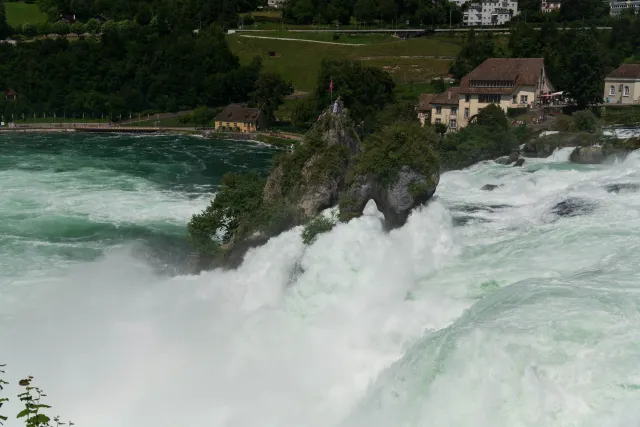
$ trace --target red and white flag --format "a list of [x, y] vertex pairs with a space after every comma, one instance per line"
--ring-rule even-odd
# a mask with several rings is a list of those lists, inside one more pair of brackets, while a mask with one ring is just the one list
[[332, 93], [333, 92], [334, 84], [332, 79], [330, 80], [329, 89], [330, 93]]

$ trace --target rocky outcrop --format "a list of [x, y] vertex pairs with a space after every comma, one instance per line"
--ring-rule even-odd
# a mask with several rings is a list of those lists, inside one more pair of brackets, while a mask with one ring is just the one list
[[341, 218], [348, 219], [360, 216], [369, 200], [374, 200], [379, 211], [384, 215], [386, 228], [391, 229], [403, 226], [412, 210], [428, 201], [434, 195], [439, 179], [439, 173], [435, 172], [428, 177], [405, 166], [401, 170], [393, 182], [385, 184], [372, 174], [357, 176], [345, 193], [341, 208]]
[[569, 159], [572, 163], [585, 164], [602, 164], [607, 156], [605, 152], [601, 146], [592, 146], [590, 147], [579, 147], [574, 150], [570, 155]]
[[518, 159], [520, 154], [519, 151], [514, 151], [508, 156], [503, 156], [498, 158], [494, 160], [495, 162], [496, 163], [504, 165], [509, 165], [516, 162]]
[[281, 198], [282, 196], [282, 189], [283, 169], [283, 165], [277, 165], [271, 172], [268, 178], [264, 188], [263, 195], [263, 203], [272, 203]]
[[318, 170], [321, 160], [321, 155], [315, 155], [305, 163], [302, 172], [302, 179], [299, 188], [294, 192], [300, 195], [297, 204], [304, 217], [308, 219], [313, 217], [325, 209], [335, 205], [338, 203], [340, 191], [343, 184], [348, 163], [345, 157], [340, 169], [332, 174], [322, 173], [327, 171]]
[[353, 124], [349, 118], [347, 109], [340, 114], [333, 114], [327, 111], [320, 118], [319, 123], [322, 133], [322, 139], [328, 146], [339, 145], [347, 147], [352, 155], [358, 155], [361, 150], [360, 141], [354, 129]]
[[566, 132], [564, 133], [559, 133], [536, 138], [526, 143], [521, 151], [523, 157], [536, 158], [545, 158], [550, 156], [556, 149], [566, 147], [573, 147], [594, 145], [598, 143], [598, 135], [584, 132], [574, 133]]
[[486, 184], [481, 189], [481, 190], [488, 191], [492, 191], [495, 189], [500, 187], [502, 185]]
[[572, 152], [569, 158], [570, 162], [580, 164], [587, 164], [589, 165], [600, 164], [615, 160], [622, 160], [628, 155], [630, 151], [622, 148], [615, 148], [608, 145], [599, 146], [579, 147]]
[[513, 164], [513, 167], [522, 167], [524, 164], [526, 159], [520, 158]]
[[362, 150], [360, 141], [352, 122], [346, 112], [336, 114], [325, 112], [297, 148], [281, 157], [271, 172], [262, 191], [262, 202], [258, 218], [243, 218], [244, 230], [233, 237], [231, 243], [224, 253], [223, 266], [234, 268], [241, 264], [247, 249], [263, 244], [270, 238], [296, 225], [308, 223], [325, 209], [340, 204], [340, 218], [345, 221], [361, 215], [368, 201], [373, 199], [384, 218], [385, 226], [389, 229], [400, 227], [405, 223], [412, 210], [428, 201], [433, 196], [439, 181], [439, 166], [437, 158], [431, 148], [437, 136], [434, 132], [415, 125], [392, 125], [376, 134], [378, 139]]

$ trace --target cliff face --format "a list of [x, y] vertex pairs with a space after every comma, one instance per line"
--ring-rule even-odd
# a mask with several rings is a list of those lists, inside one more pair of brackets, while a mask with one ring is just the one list
[[400, 227], [404, 224], [413, 209], [427, 202], [434, 195], [439, 179], [439, 173], [434, 171], [430, 176], [419, 173], [404, 165], [394, 181], [387, 184], [383, 182], [374, 174], [360, 175], [355, 178], [353, 182], [345, 192], [343, 202], [340, 207], [341, 219], [346, 220], [360, 216], [369, 200], [374, 200], [379, 211], [384, 215], [386, 228], [390, 229]]
[[[340, 199], [341, 219], [346, 220], [360, 216], [368, 200], [373, 200], [384, 217], [388, 229], [402, 226], [414, 208], [427, 202], [434, 195], [439, 179], [437, 162], [427, 143], [419, 147], [414, 146], [422, 130], [414, 128], [413, 133], [382, 135], [370, 142], [371, 147], [362, 144], [347, 113], [337, 114], [325, 112], [303, 143], [316, 146], [314, 153], [301, 162], [301, 172], [291, 191], [284, 190], [282, 177], [286, 162], [280, 164], [273, 169], [267, 181], [263, 197], [265, 201], [283, 197], [298, 210], [303, 220], [312, 218], [325, 209], [337, 205]], [[359, 167], [362, 161], [379, 162], [383, 169]], [[427, 157], [418, 168], [410, 167], [416, 156]], [[387, 157], [395, 157], [399, 160], [395, 164], [387, 162]], [[401, 138], [391, 145], [385, 138]], [[417, 152], [411, 153], [405, 152], [410, 147], [417, 148]], [[408, 164], [402, 163], [405, 158]]]

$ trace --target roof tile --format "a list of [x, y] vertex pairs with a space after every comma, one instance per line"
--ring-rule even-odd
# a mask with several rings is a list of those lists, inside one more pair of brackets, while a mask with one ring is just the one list
[[257, 120], [260, 114], [260, 110], [255, 108], [250, 108], [244, 107], [240, 105], [230, 105], [214, 118], [215, 121], [235, 122], [252, 122]]
[[624, 64], [609, 74], [606, 78], [623, 78], [640, 79], [640, 64]]

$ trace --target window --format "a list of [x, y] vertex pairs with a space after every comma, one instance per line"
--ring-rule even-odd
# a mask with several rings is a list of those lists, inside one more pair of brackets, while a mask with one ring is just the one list
[[455, 119], [451, 119], [449, 123], [449, 127], [452, 129], [458, 128], [457, 127], [457, 120]]
[[615, 86], [613, 85], [610, 86], [609, 94], [610, 96], [614, 96], [615, 94]]
[[496, 104], [500, 102], [500, 95], [496, 94], [482, 94], [480, 95], [479, 96], [479, 102], [482, 103], [496, 103]]
[[451, 114], [453, 115], [457, 114], [457, 107], [452, 107], [451, 110]]
[[440, 110], [442, 110], [440, 106], [436, 107], [436, 114], [441, 114], [442, 111]]
[[470, 95], [466, 94], [468, 95], [465, 95], [465, 102], [468, 102], [466, 103], [470, 102]]
[[468, 119], [470, 115], [470, 111], [469, 108], [465, 108], [464, 113], [464, 118], [467, 119]]
[[629, 95], [630, 97], [630, 88], [629, 86], [625, 86], [624, 89], [624, 96], [628, 97]]
[[517, 103], [517, 95], [513, 95], [512, 98], [512, 103], [515, 104]]
[[440, 124], [441, 123], [441, 119], [440, 118], [436, 118], [435, 121], [436, 124]]
[[521, 95], [520, 99], [520, 103], [522, 104], [526, 104], [528, 101], [528, 96], [526, 95]]

